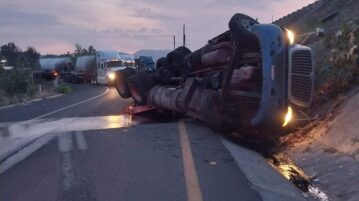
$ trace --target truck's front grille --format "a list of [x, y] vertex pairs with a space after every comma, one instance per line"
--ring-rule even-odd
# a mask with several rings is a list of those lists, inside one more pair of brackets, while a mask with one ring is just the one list
[[297, 105], [302, 107], [306, 107], [310, 106], [312, 100], [313, 92], [313, 73], [312, 54], [311, 49], [306, 47], [298, 46], [300, 47], [294, 47], [290, 50], [289, 69], [289, 98], [291, 102]]

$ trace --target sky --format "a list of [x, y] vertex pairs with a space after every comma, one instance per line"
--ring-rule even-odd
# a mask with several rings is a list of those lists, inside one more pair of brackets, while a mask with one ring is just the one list
[[176, 46], [182, 45], [182, 25], [186, 25], [187, 46], [192, 50], [200, 48], [210, 39], [228, 30], [228, 22], [234, 14], [240, 12], [259, 19], [260, 23], [270, 23], [273, 15], [274, 21], [316, 0], [88, 0], [84, 1], [76, 0], [0, 0], [0, 45], [15, 42], [20, 48], [25, 49], [29, 46], [33, 46], [42, 54], [59, 54], [73, 51], [75, 42], [86, 48], [91, 44], [98, 50], [115, 50], [132, 53], [140, 49], [173, 49], [173, 35], [176, 35]]

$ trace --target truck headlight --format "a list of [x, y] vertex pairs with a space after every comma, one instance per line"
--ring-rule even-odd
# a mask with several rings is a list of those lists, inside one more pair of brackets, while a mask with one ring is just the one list
[[290, 46], [291, 44], [292, 46], [295, 42], [295, 36], [294, 32], [288, 29], [286, 29], [287, 38], [288, 38]]
[[282, 127], [286, 127], [290, 122], [292, 120], [293, 114], [292, 108], [289, 106], [286, 114], [284, 119], [284, 123], [283, 123]]
[[114, 72], [110, 72], [109, 74], [108, 72], [108, 77], [112, 82], [116, 77], [116, 76]]

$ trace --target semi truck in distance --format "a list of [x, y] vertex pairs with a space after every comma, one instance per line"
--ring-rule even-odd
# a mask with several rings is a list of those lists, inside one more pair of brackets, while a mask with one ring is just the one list
[[192, 52], [187, 47], [180, 47], [176, 49], [157, 61], [155, 72], [140, 71], [136, 72], [128, 69], [124, 69], [117, 72], [118, 76], [115, 80], [115, 86], [122, 98], [132, 98], [136, 105], [141, 105], [141, 107], [156, 108], [186, 115], [205, 122], [215, 130], [226, 133], [236, 131], [245, 135], [256, 136], [273, 137], [288, 128], [294, 116], [311, 105], [313, 95], [314, 77], [312, 50], [308, 47], [300, 45], [295, 43], [295, 35], [288, 29], [272, 24], [261, 24], [249, 16], [238, 13], [233, 16], [228, 23], [230, 29], [211, 39], [201, 48]]
[[135, 60], [136, 69], [139, 71], [154, 71], [155, 69], [155, 64], [154, 60], [152, 56], [139, 56], [139, 58]]
[[134, 55], [124, 54], [120, 54], [121, 60], [122, 60], [125, 67], [130, 67], [134, 68], [135, 66], [135, 60]]
[[69, 57], [60, 57], [56, 58], [40, 58], [39, 61], [41, 69], [42, 70], [33, 72], [33, 75], [34, 79], [42, 79], [51, 80], [59, 76], [62, 72], [70, 70], [73, 68], [73, 64], [71, 58]]
[[41, 71], [34, 73], [34, 78], [45, 78], [48, 80], [58, 77], [62, 79], [66, 82], [73, 83], [84, 83], [105, 84], [112, 85], [115, 77], [115, 72], [119, 70], [123, 69], [127, 67], [131, 68], [135, 68], [135, 63], [133, 55], [120, 55], [120, 53], [116, 51], [109, 50], [107, 51], [97, 51], [95, 55], [80, 56], [76, 60], [74, 65], [70, 57], [52, 58], [40, 59]]

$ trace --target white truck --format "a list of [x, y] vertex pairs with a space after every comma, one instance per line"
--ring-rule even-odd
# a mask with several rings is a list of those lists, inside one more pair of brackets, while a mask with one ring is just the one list
[[127, 67], [134, 67], [134, 60], [132, 55], [120, 55], [120, 53], [112, 50], [106, 51], [97, 51], [96, 55], [82, 56], [77, 58], [75, 68], [74, 70], [61, 73], [61, 77], [67, 82], [81, 83], [82, 82], [89, 82], [97, 84], [103, 84], [112, 85], [114, 80], [116, 76], [115, 72], [119, 70], [123, 69]]

